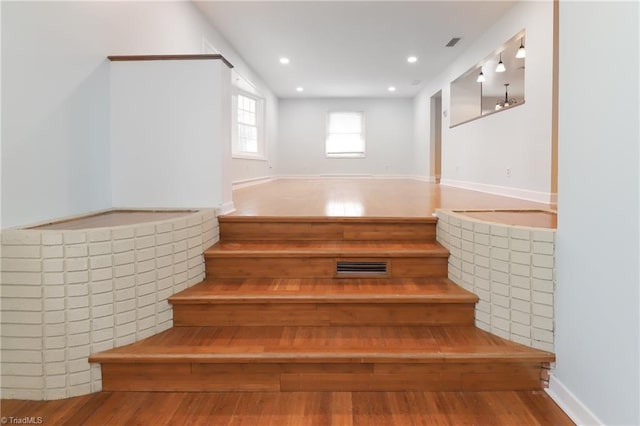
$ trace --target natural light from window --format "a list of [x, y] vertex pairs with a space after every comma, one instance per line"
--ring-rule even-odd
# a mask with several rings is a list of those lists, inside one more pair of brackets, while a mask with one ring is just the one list
[[257, 104], [256, 100], [243, 95], [238, 95], [237, 123], [238, 141], [238, 150], [242, 153], [258, 153], [258, 139]]
[[327, 122], [326, 155], [329, 157], [343, 157], [356, 158], [365, 156], [364, 121], [364, 117], [362, 112], [329, 112]]

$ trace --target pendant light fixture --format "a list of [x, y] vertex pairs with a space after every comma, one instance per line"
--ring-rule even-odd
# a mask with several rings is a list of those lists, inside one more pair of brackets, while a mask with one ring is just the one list
[[505, 72], [506, 70], [506, 68], [501, 58], [501, 52], [500, 54], [500, 58], [496, 68], [496, 72]]
[[523, 37], [521, 37], [521, 43], [519, 48], [515, 56], [516, 58], [520, 58], [521, 59], [526, 57], [526, 53], [525, 48], [523, 42]]
[[484, 75], [482, 70], [481, 70], [478, 76], [476, 81], [479, 83], [483, 83], [487, 80], [486, 79]]
[[504, 83], [505, 89], [505, 96], [504, 100], [500, 100], [496, 103], [495, 110], [497, 111], [512, 106], [518, 102], [515, 98], [509, 98], [508, 93], [508, 89], [509, 83]]

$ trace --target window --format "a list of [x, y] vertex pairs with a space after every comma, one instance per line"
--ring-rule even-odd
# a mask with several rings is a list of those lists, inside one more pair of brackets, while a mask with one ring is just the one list
[[232, 139], [233, 137], [232, 151], [233, 157], [241, 158], [260, 159], [264, 159], [263, 129], [264, 125], [263, 114], [264, 109], [263, 104], [263, 100], [247, 93], [239, 91], [233, 96], [233, 122]]
[[237, 123], [238, 139], [238, 148], [240, 152], [249, 153], [258, 153], [258, 138], [257, 115], [257, 100], [242, 95], [238, 95]]
[[365, 156], [364, 119], [362, 112], [330, 112], [328, 116], [326, 144], [326, 155], [329, 157], [339, 157], [356, 158]]

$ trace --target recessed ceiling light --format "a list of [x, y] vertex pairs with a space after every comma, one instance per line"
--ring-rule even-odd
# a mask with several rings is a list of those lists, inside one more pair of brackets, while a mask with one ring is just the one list
[[396, 90], [397, 89], [393, 86], [389, 86], [388, 89], [389, 92], [395, 92]]
[[407, 62], [410, 63], [416, 63], [418, 59], [417, 58], [416, 56], [410, 56], [407, 58]]
[[296, 87], [296, 91], [299, 92], [303, 92], [304, 90], [304, 88], [299, 86], [300, 87]]
[[290, 59], [286, 57], [281, 57], [279, 60], [280, 63], [284, 65], [286, 65], [290, 63]]

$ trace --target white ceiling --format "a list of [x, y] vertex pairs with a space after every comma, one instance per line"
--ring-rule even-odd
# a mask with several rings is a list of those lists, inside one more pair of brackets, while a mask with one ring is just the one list
[[[343, 1], [260, 1], [256, 2], [240, 1], [207, 1], [196, 3], [210, 21], [243, 58], [265, 81], [278, 97], [407, 97], [415, 95], [421, 86], [414, 81], [427, 81], [435, 77], [516, 2], [512, 1], [440, 1], [381, 2]], [[461, 41], [452, 49], [444, 46], [453, 37], [462, 37]], [[279, 60], [283, 55], [292, 60], [288, 66], [280, 65]], [[418, 56], [418, 63], [408, 64], [406, 58], [410, 55]], [[389, 85], [398, 88], [394, 94], [387, 91]], [[295, 92], [297, 86], [305, 87], [303, 93]]]

